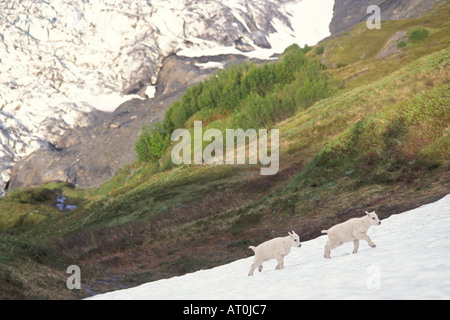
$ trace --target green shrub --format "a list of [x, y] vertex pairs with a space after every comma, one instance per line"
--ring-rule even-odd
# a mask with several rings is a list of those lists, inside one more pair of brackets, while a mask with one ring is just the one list
[[311, 48], [313, 47], [311, 47], [306, 44], [305, 44], [304, 48], [302, 50], [303, 53], [305, 54], [313, 49]]
[[419, 41], [424, 39], [429, 35], [429, 31], [423, 28], [422, 29], [418, 29], [411, 32], [409, 36], [411, 40], [415, 41]]
[[137, 141], [135, 145], [135, 149], [138, 156], [138, 160], [144, 162], [144, 161], [157, 160], [163, 155], [170, 143], [170, 137], [163, 127], [162, 123], [156, 123], [152, 125], [144, 128], [143, 128], [142, 132]]
[[316, 51], [315, 49], [316, 55], [320, 55], [324, 53], [325, 46], [323, 45], [316, 47]]
[[397, 44], [397, 48], [400, 48], [398, 49], [406, 47], [406, 42], [405, 41], [401, 41]]
[[49, 189], [44, 187], [37, 188], [25, 190], [19, 188], [14, 190], [4, 198], [7, 200], [16, 201], [22, 203], [27, 203], [31, 204], [39, 202], [44, 202], [52, 200], [56, 198], [56, 194], [55, 191]]
[[[313, 48], [306, 46], [302, 49], [295, 44], [287, 48], [278, 61], [257, 66], [252, 63], [246, 63], [239, 65], [235, 65], [215, 73], [210, 78], [187, 89], [180, 99], [167, 110], [162, 123], [148, 128], [144, 128], [135, 146], [140, 161], [152, 161], [160, 159], [170, 144], [171, 133], [177, 128], [192, 128], [193, 120], [203, 120], [205, 126], [218, 120], [222, 122], [215, 128], [241, 128], [245, 130], [249, 128], [268, 128], [281, 121], [293, 115], [297, 110], [304, 109], [310, 106], [316, 101], [330, 95], [331, 91], [328, 78], [321, 64], [305, 57], [305, 53]], [[170, 163], [166, 163], [165, 167], [170, 167]]]

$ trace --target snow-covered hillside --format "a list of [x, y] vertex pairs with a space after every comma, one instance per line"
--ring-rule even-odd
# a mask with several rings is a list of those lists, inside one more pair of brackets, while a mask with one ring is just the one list
[[[380, 226], [369, 228], [369, 235], [378, 247], [372, 248], [362, 241], [357, 254], [352, 254], [353, 244], [347, 243], [331, 252], [332, 260], [323, 259], [323, 248], [327, 239], [325, 235], [303, 243], [301, 248], [292, 248], [291, 252], [285, 259], [283, 270], [274, 270], [277, 261], [265, 262], [262, 273], [256, 272], [252, 278], [247, 276], [253, 257], [242, 259], [226, 265], [181, 276], [149, 283], [133, 288], [116, 291], [95, 296], [90, 299], [228, 299], [412, 299], [450, 299], [450, 194], [438, 201], [385, 219]], [[286, 231], [290, 230], [288, 225]]]
[[266, 58], [283, 51], [285, 47], [293, 43], [313, 45], [329, 34], [329, 24], [332, 19], [334, 0], [300, 0], [282, 1], [230, 0], [226, 1], [210, 0], [149, 0], [145, 1], [123, 0], [100, 0], [96, 1], [74, 0], [27, 0], [23, 1], [0, 1], [0, 197], [13, 165], [20, 158], [43, 146], [57, 145], [59, 137], [69, 128], [85, 126], [89, 123], [89, 115], [93, 109], [111, 111], [138, 92], [143, 96], [155, 94], [152, 88], [158, 77], [158, 72], [164, 58], [173, 53], [189, 56], [200, 56], [227, 53], [237, 53]]

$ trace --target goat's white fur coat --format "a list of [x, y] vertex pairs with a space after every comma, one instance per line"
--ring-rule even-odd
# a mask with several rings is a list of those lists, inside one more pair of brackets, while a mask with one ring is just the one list
[[292, 233], [288, 232], [289, 236], [275, 238], [262, 243], [256, 247], [252, 246], [248, 247], [255, 252], [255, 256], [254, 261], [251, 267], [248, 275], [252, 276], [255, 269], [257, 268], [261, 272], [263, 267], [262, 263], [267, 260], [276, 259], [278, 262], [276, 269], [284, 269], [284, 262], [283, 260], [286, 255], [289, 254], [291, 247], [300, 247], [301, 245], [299, 236], [292, 230]]
[[324, 257], [330, 259], [330, 251], [344, 243], [352, 241], [354, 242], [354, 248], [353, 253], [357, 253], [359, 245], [359, 240], [366, 240], [371, 247], [375, 247], [376, 246], [367, 234], [368, 229], [373, 225], [380, 225], [381, 222], [375, 212], [366, 212], [366, 216], [359, 218], [353, 218], [334, 226], [327, 230], [322, 230], [322, 233], [327, 233], [329, 239], [324, 249]]

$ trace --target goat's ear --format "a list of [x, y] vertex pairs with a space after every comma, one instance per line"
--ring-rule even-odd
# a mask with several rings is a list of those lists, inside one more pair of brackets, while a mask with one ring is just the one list
[[294, 235], [290, 233], [292, 232], [288, 232], [288, 233], [290, 236]]
[[366, 214], [369, 215], [369, 212], [365, 211]]

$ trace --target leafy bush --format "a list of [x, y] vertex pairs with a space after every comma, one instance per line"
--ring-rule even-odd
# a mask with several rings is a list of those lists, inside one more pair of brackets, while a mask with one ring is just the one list
[[142, 132], [137, 141], [135, 145], [135, 149], [138, 155], [138, 160], [144, 162], [144, 161], [157, 160], [163, 155], [170, 143], [170, 137], [166, 133], [161, 123], [156, 123], [150, 126], [143, 128]]
[[[167, 134], [175, 129], [192, 126], [186, 122], [200, 110], [211, 109], [220, 110], [221, 115], [232, 114], [235, 121], [231, 125], [249, 127], [256, 125], [267, 125], [286, 118], [296, 112], [295, 104], [310, 105], [312, 100], [325, 97], [329, 94], [328, 80], [320, 64], [305, 57], [304, 53], [309, 47], [301, 48], [296, 45], [292, 45], [286, 49], [279, 61], [272, 63], [266, 63], [259, 67], [251, 63], [246, 63], [238, 65], [219, 71], [207, 80], [192, 87], [185, 92], [179, 101], [175, 102], [166, 113], [163, 122], [163, 126]], [[259, 113], [259, 122], [240, 120], [241, 115], [245, 117]], [[307, 103], [302, 103], [304, 96], [306, 96]], [[291, 89], [294, 87], [300, 88], [296, 91]], [[280, 111], [284, 116], [278, 116]], [[274, 115], [278, 119], [273, 119]]]
[[311, 47], [306, 44], [305, 45], [303, 49], [301, 49], [304, 54], [305, 54], [313, 49], [311, 48], [313, 47]]
[[406, 47], [406, 42], [405, 41], [401, 41], [397, 44], [397, 48], [400, 48], [398, 49]]
[[422, 29], [418, 29], [411, 32], [409, 36], [411, 40], [415, 41], [419, 41], [424, 39], [429, 35], [429, 31], [423, 28]]
[[305, 57], [305, 53], [312, 49], [306, 45], [303, 49], [296, 45], [292, 45], [286, 49], [279, 60], [273, 63], [266, 63], [260, 66], [250, 63], [232, 66], [224, 70], [220, 70], [214, 74], [210, 78], [187, 89], [180, 99], [174, 103], [167, 111], [161, 124], [144, 129], [135, 146], [140, 161], [150, 161], [159, 159], [169, 145], [171, 133], [178, 128], [191, 128], [194, 120], [204, 120], [207, 124], [218, 120], [222, 121], [220, 128], [267, 128], [291, 116], [298, 110], [302, 110], [312, 105], [316, 101], [330, 95], [332, 91], [330, 81], [321, 64]]
[[325, 46], [323, 45], [316, 47], [316, 51], [315, 49], [316, 55], [320, 55], [324, 53]]

